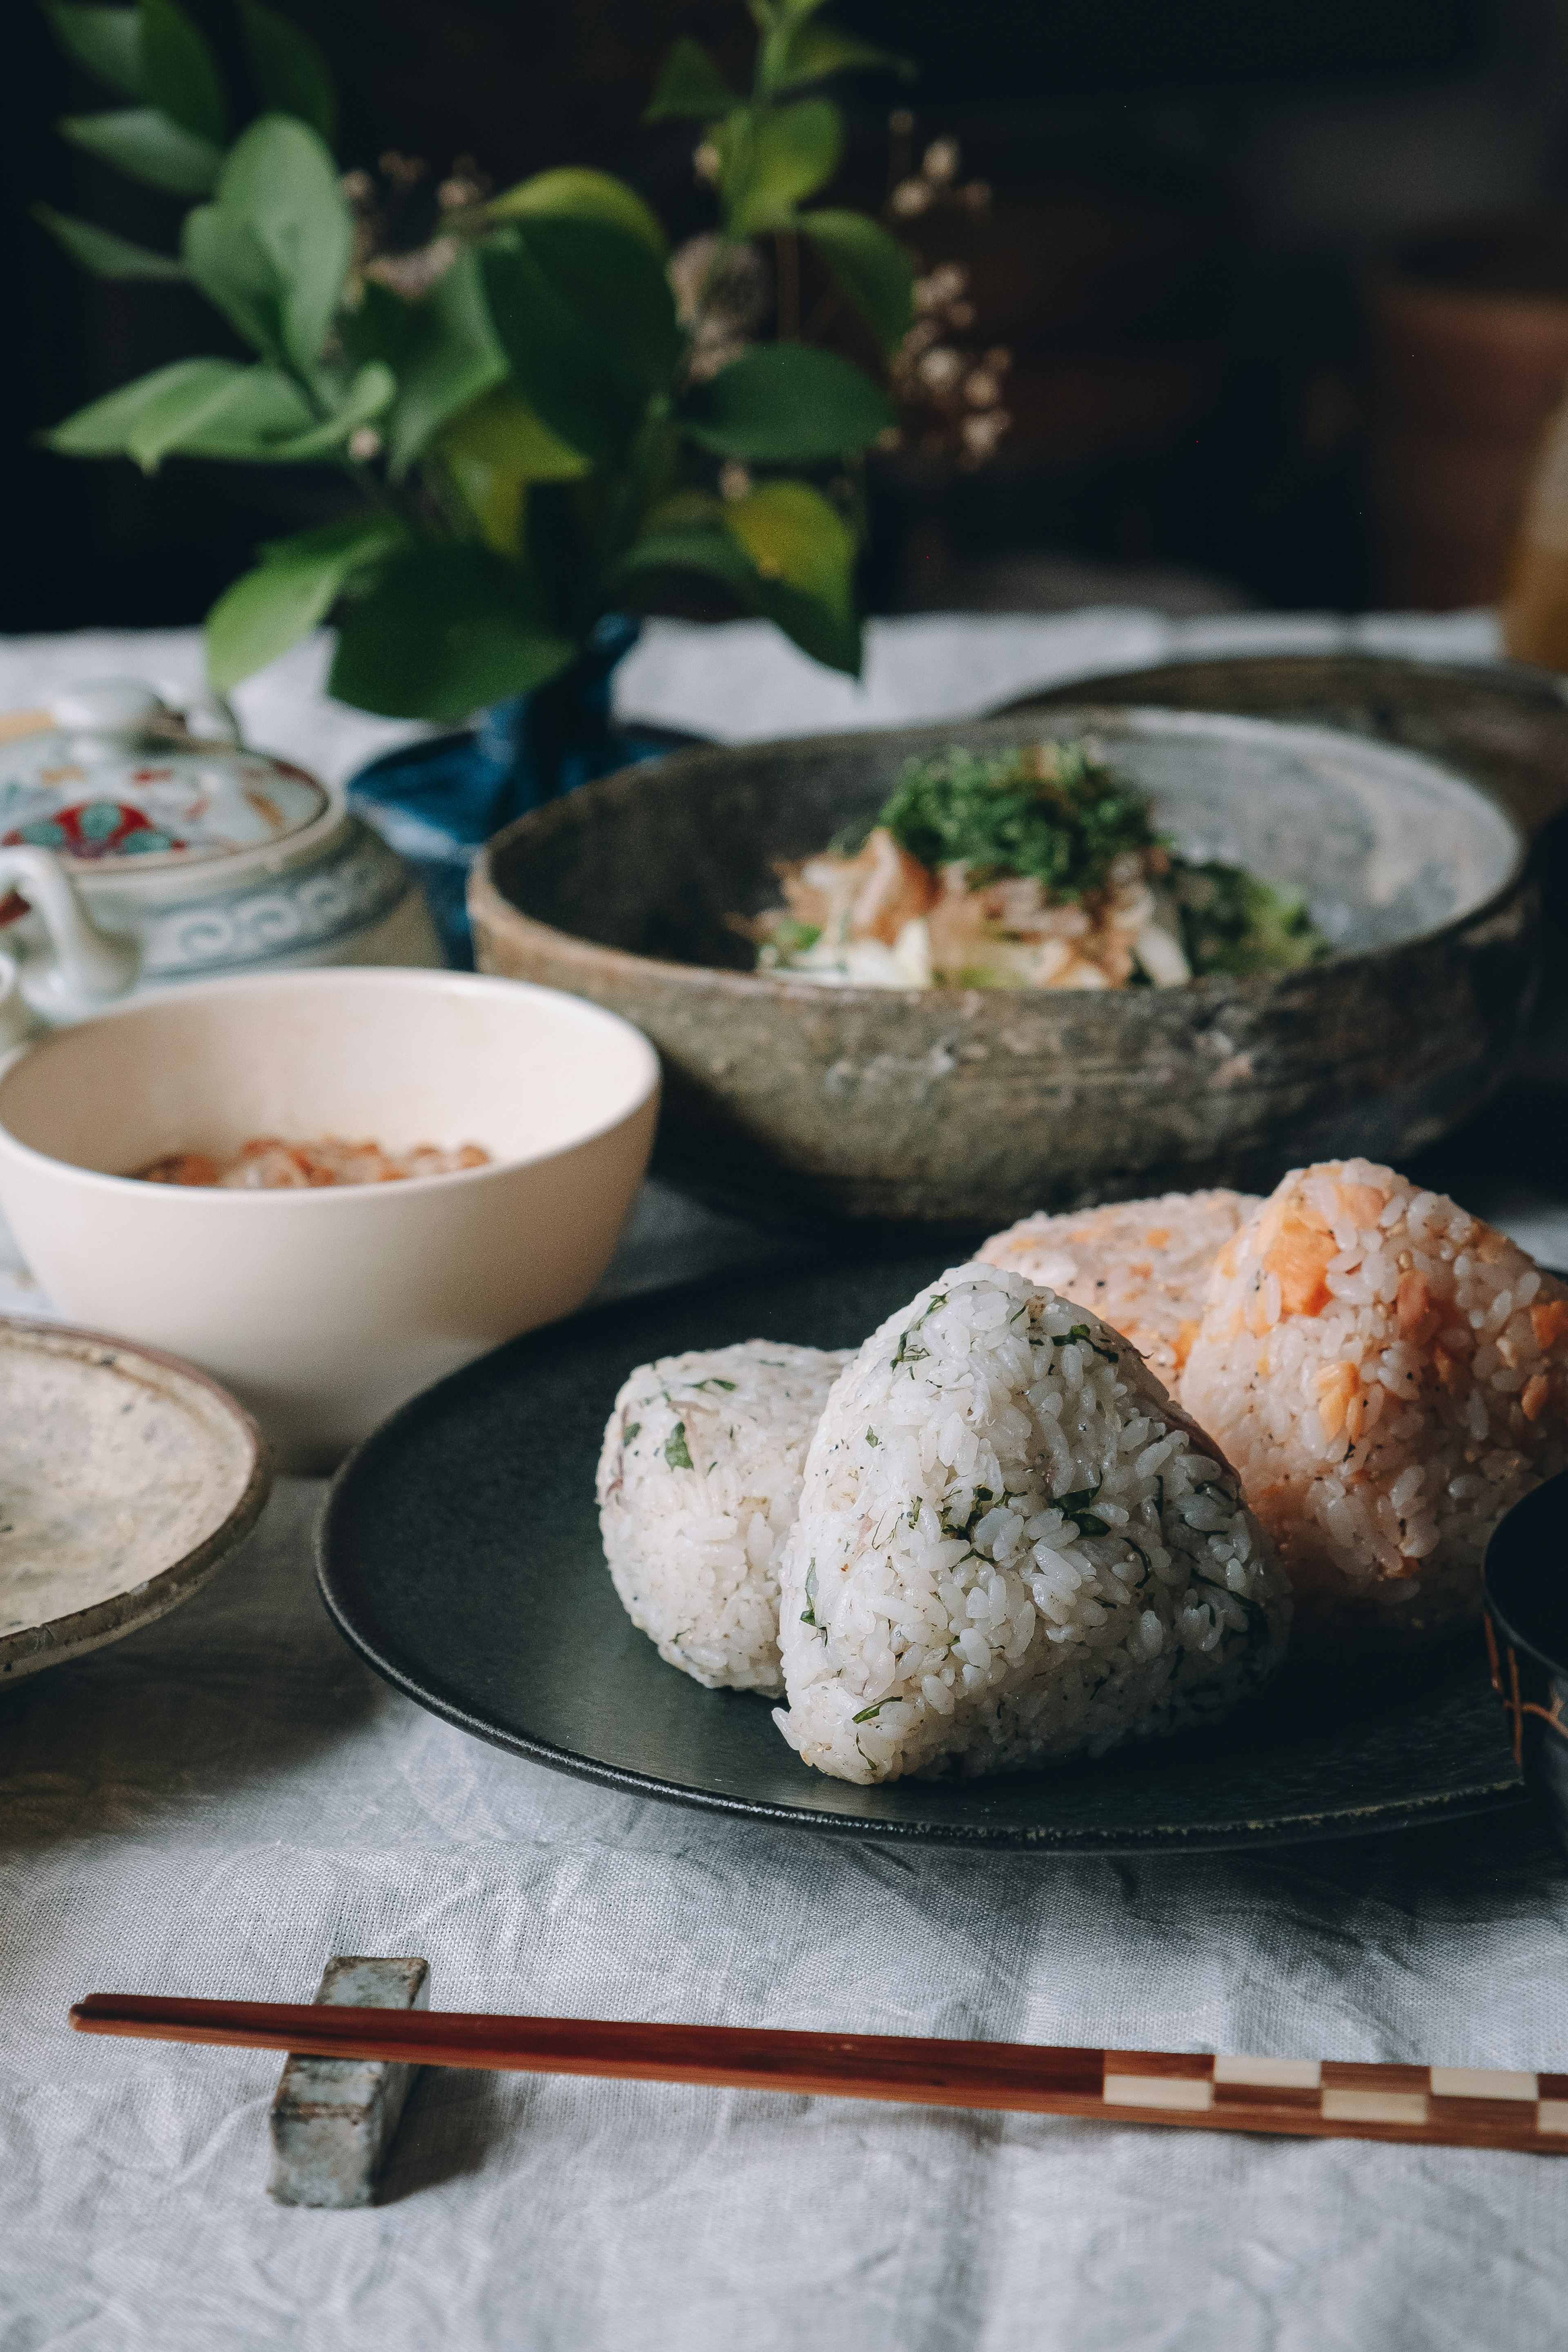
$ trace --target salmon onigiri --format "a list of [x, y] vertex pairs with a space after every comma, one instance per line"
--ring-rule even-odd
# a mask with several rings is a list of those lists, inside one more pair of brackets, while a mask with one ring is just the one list
[[981, 1261], [1016, 1271], [1093, 1312], [1127, 1338], [1162, 1381], [1173, 1387], [1198, 1331], [1209, 1277], [1219, 1251], [1260, 1203], [1257, 1196], [1220, 1189], [1103, 1205], [1070, 1213], [1032, 1215], [988, 1239], [978, 1254]]
[[1359, 1160], [1293, 1171], [1221, 1250], [1181, 1386], [1183, 1405], [1214, 1433], [1240, 1474], [1249, 1503], [1274, 1539], [1297, 1595], [1299, 1633], [1321, 1637], [1345, 1632], [1393, 1643], [1426, 1640], [1479, 1615], [1485, 1546], [1500, 1516], [1539, 1482], [1568, 1465], [1568, 1289], [1502, 1234], [1386, 1167]]

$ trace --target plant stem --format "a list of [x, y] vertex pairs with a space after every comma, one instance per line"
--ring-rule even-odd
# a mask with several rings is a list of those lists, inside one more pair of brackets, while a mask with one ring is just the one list
[[798, 240], [795, 232], [785, 229], [775, 236], [777, 279], [776, 308], [776, 331], [779, 341], [798, 341], [800, 334], [800, 295]]

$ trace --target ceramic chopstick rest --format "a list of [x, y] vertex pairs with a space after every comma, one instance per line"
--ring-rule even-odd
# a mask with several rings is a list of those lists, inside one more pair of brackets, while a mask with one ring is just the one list
[[[289, 2205], [345, 2209], [370, 2205], [418, 2067], [386, 2060], [290, 2056], [284, 2066], [270, 2111], [272, 2161], [268, 2190], [277, 2201]], [[314, 2001], [319, 2005], [398, 2010], [428, 2009], [430, 1985], [429, 1963], [419, 1958], [378, 1958], [339, 1955], [329, 1960]]]

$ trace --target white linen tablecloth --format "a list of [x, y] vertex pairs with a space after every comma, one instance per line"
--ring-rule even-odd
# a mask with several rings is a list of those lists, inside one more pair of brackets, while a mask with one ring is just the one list
[[[1068, 1862], [910, 1851], [739, 1824], [602, 1791], [472, 1742], [384, 1687], [338, 1640], [314, 1595], [308, 1541], [320, 1486], [284, 1481], [247, 1549], [184, 1610], [115, 1647], [15, 1687], [0, 1708], [0, 2352], [1524, 2352], [1563, 2343], [1568, 2303], [1568, 2169], [1532, 2157], [1264, 2139], [640, 2085], [430, 2072], [414, 2091], [378, 2209], [341, 2214], [278, 2209], [262, 2193], [274, 2058], [73, 2038], [67, 2005], [91, 1989], [305, 1999], [333, 1950], [426, 1954], [438, 2006], [1527, 2067], [1567, 2066], [1568, 1874], [1531, 1815], [1391, 1839], [1237, 1857]], [[751, 630], [653, 632], [627, 667], [626, 698], [645, 713], [738, 737], [976, 707], [1053, 677], [1200, 642], [1346, 642], [1349, 624], [1179, 623], [1121, 613], [1051, 619], [882, 624], [859, 698]], [[248, 732], [337, 774], [393, 734], [321, 703], [317, 645], [242, 693]], [[608, 1287], [640, 1288], [782, 1246], [650, 1187]], [[194, 677], [192, 636], [18, 641], [0, 650], [0, 704], [37, 699], [42, 681], [115, 671]], [[1353, 639], [1485, 654], [1489, 624], [1355, 624]], [[1568, 1256], [1568, 1208], [1539, 1194], [1491, 1202], [1542, 1253]]]

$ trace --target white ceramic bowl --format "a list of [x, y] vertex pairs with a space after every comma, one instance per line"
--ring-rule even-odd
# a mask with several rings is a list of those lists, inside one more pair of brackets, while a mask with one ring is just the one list
[[[285, 1468], [327, 1467], [408, 1395], [505, 1339], [571, 1311], [587, 1296], [607, 1265], [646, 1168], [657, 1114], [660, 1077], [655, 1052], [631, 1024], [567, 994], [514, 982], [433, 971], [338, 969], [229, 979], [153, 994], [24, 1049], [0, 1070], [0, 1203], [32, 1272], [68, 1317], [188, 1357], [228, 1384], [258, 1414]], [[483, 1144], [495, 1164], [459, 1173], [377, 1185], [257, 1192], [175, 1187], [132, 1181], [126, 1173], [179, 1149], [224, 1153], [261, 1134], [369, 1138], [385, 1146]]]

